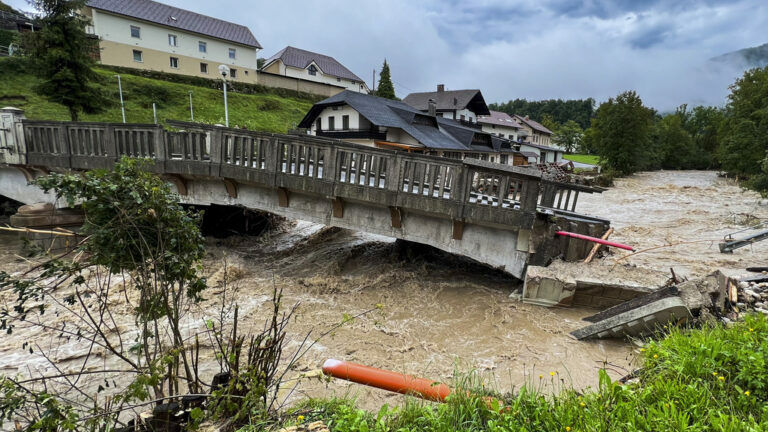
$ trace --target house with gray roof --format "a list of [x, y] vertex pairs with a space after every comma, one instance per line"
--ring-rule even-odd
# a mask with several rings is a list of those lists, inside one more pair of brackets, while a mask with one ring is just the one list
[[483, 131], [487, 132], [500, 137], [509, 139], [513, 141], [519, 141], [526, 133], [520, 131], [524, 128], [520, 123], [508, 114], [503, 112], [490, 110], [490, 114], [486, 115], [478, 116], [477, 122]]
[[470, 125], [477, 125], [477, 116], [490, 115], [490, 111], [484, 99], [480, 90], [445, 90], [444, 84], [439, 84], [436, 91], [430, 92], [411, 93], [404, 98], [403, 102], [420, 111], [425, 112], [431, 112], [432, 109], [437, 116], [458, 121]]
[[347, 90], [314, 104], [298, 126], [307, 130], [311, 135], [337, 139], [366, 146], [395, 149], [411, 152], [416, 152], [458, 159], [470, 157], [497, 163], [513, 164], [513, 155], [518, 154], [509, 140], [505, 140], [482, 131], [476, 128], [468, 127], [454, 120], [423, 112], [403, 102], [378, 97]]
[[211, 78], [219, 78], [218, 66], [223, 64], [230, 67], [230, 80], [254, 83], [258, 81], [257, 55], [262, 46], [246, 26], [150, 0], [89, 0], [82, 13], [92, 21], [87, 31], [99, 38], [99, 59], [102, 64]]
[[348, 90], [365, 93], [369, 93], [369, 88], [363, 79], [356, 75], [333, 57], [289, 46], [284, 48], [266, 60], [260, 71], [264, 73], [285, 76], [342, 87]]
[[523, 141], [544, 146], [550, 146], [553, 132], [541, 124], [527, 116], [515, 115], [514, 119], [518, 121], [522, 126], [522, 130], [524, 130], [527, 135]]

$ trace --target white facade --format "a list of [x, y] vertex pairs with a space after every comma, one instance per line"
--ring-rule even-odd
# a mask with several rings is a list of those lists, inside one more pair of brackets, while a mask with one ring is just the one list
[[[318, 119], [321, 125], [320, 128], [323, 132], [331, 130], [330, 125], [331, 121], [330, 118], [333, 118], [334, 127], [333, 131], [370, 129], [370, 122], [361, 116], [358, 112], [348, 105], [327, 107], [323, 110], [312, 125], [311, 132], [314, 135], [317, 131]], [[344, 123], [344, 116], [348, 116], [349, 128], [343, 129]]]
[[[168, 25], [168, 27], [123, 16], [111, 14], [97, 9], [91, 9], [93, 33], [99, 36], [101, 40], [116, 43], [134, 46], [138, 49], [153, 50], [186, 57], [191, 57], [210, 62], [212, 70], [208, 72], [217, 74], [216, 68], [220, 64], [224, 64], [237, 68], [257, 69], [257, 62], [258, 48], [251, 47], [198, 34], [184, 31]], [[131, 25], [139, 28], [140, 38], [132, 37]], [[175, 36], [176, 46], [170, 45], [169, 36]], [[205, 43], [205, 52], [201, 52], [200, 42]], [[234, 49], [234, 59], [230, 57], [230, 49]]]
[[511, 127], [503, 126], [495, 124], [489, 124], [480, 122], [480, 124], [483, 131], [499, 137], [516, 141], [518, 140], [519, 133], [519, 129]]
[[[274, 73], [285, 76], [307, 80], [342, 87], [349, 90], [361, 93], [368, 93], [369, 89], [366, 83], [361, 81], [347, 79], [324, 73], [313, 61], [307, 68], [303, 69], [285, 65], [279, 58], [270, 66], [264, 69], [265, 72]], [[309, 71], [312, 66], [315, 68], [314, 75]]]
[[439, 116], [450, 119], [457, 120], [462, 120], [472, 122], [477, 122], [477, 116], [474, 112], [469, 110], [465, 108], [466, 109], [451, 111], [444, 111], [435, 113]]
[[[539, 158], [535, 162], [542, 163], [551, 163], [558, 162], [562, 161], [563, 151], [559, 149], [555, 148], [543, 149], [522, 143], [520, 147], [520, 152], [529, 152], [539, 154]], [[533, 162], [531, 159], [529, 162]]]

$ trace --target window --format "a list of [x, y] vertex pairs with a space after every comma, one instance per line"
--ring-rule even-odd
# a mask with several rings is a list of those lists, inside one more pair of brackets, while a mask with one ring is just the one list
[[505, 135], [500, 133], [499, 134], [498, 136], [501, 138], [505, 138]]
[[503, 164], [508, 164], [508, 155], [501, 155], [500, 158], [500, 163]]
[[341, 82], [341, 78], [338, 78], [337, 76], [337, 82]]
[[228, 53], [230, 59], [236, 59], [236, 49], [232, 48], [229, 48]]
[[495, 157], [492, 156], [490, 159], [490, 162], [493, 162], [491, 163], [495, 162]]
[[250, 71], [246, 70], [244, 72], [247, 77], [249, 73], [249, 72]]
[[136, 62], [143, 62], [143, 55], [142, 51], [138, 50], [133, 50], [133, 60]]
[[232, 79], [236, 79], [237, 77], [237, 69], [231, 68], [230, 71], [230, 76]]
[[328, 130], [333, 131], [335, 128], [335, 118], [334, 116], [330, 116], [328, 119]]
[[322, 130], [322, 126], [321, 119], [319, 116], [316, 121], [316, 131], [318, 131]]
[[311, 75], [315, 76], [317, 72], [317, 68], [313, 65], [310, 65], [308, 69], [309, 76], [310, 75]]
[[199, 41], [198, 46], [199, 52], [203, 53], [207, 53], [207, 43], [202, 41]]
[[463, 121], [465, 120], [465, 115], [460, 115], [460, 120]]
[[130, 31], [131, 37], [136, 38], [141, 38], [141, 36], [140, 27], [136, 26], [130, 26]]
[[206, 74], [208, 73], [208, 64], [206, 63], [200, 63], [200, 72]]
[[349, 115], [343, 115], [342, 118], [342, 130], [349, 130]]
[[175, 57], [170, 57], [170, 67], [175, 69], [178, 68], [179, 61], [178, 61], [179, 59]]
[[168, 37], [168, 41], [170, 46], [176, 47], [177, 45], [177, 36], [172, 34], [169, 34]]

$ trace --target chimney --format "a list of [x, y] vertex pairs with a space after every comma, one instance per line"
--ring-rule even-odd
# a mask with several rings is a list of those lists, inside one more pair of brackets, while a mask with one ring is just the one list
[[528, 115], [526, 115], [525, 118], [526, 121], [529, 121], [530, 119]]
[[442, 92], [446, 89], [445, 88], [444, 84], [438, 84], [437, 87], [437, 92]]
[[429, 99], [428, 102], [428, 114], [431, 116], [436, 116], [436, 101], [433, 99]]

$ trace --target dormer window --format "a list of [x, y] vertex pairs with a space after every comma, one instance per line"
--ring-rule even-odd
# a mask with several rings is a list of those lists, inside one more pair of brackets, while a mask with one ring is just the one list
[[319, 70], [314, 66], [316, 65], [310, 65], [308, 69], [308, 73], [311, 75], [315, 76], [317, 74], [317, 70]]

